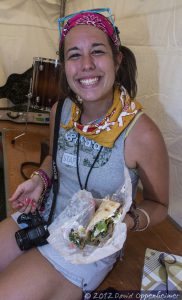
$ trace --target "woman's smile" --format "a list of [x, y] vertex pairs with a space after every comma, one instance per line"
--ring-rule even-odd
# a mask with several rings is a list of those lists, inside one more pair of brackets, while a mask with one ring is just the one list
[[87, 88], [92, 87], [94, 87], [99, 81], [100, 77], [92, 77], [88, 78], [80, 79], [78, 80], [80, 84], [84, 87], [89, 87]]

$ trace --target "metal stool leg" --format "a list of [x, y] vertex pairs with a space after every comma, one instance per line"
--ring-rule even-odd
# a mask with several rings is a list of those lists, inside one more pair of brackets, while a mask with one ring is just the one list
[[25, 118], [25, 128], [23, 132], [19, 135], [13, 138], [11, 141], [12, 144], [15, 144], [16, 140], [23, 136], [27, 133], [28, 123], [28, 115], [31, 101], [32, 95], [31, 88], [32, 90], [32, 78], [30, 81], [30, 85], [29, 92], [27, 96], [28, 97], [27, 108]]

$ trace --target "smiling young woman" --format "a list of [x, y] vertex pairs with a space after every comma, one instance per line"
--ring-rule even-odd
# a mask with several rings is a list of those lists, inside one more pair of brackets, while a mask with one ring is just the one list
[[[143, 186], [143, 200], [137, 208], [134, 204], [124, 220], [127, 230], [141, 231], [163, 220], [167, 216], [168, 198], [168, 157], [163, 138], [158, 128], [148, 116], [143, 112], [141, 104], [135, 98], [137, 89], [136, 80], [136, 62], [134, 54], [126, 47], [121, 45], [118, 32], [111, 16], [107, 18], [102, 12], [111, 12], [107, 8], [98, 10], [82, 11], [59, 20], [60, 30], [61, 99], [65, 99], [61, 115], [58, 142], [57, 163], [59, 179], [58, 191], [54, 219], [65, 209], [73, 195], [80, 189], [85, 189], [91, 192], [94, 198], [103, 198], [114, 193], [125, 181], [124, 169], [128, 168], [132, 186], [132, 197], [134, 202], [139, 178]], [[2, 222], [0, 226], [0, 267], [2, 271], [0, 278], [0, 289], [2, 299], [15, 300], [33, 299], [38, 300], [45, 299], [81, 299], [82, 291], [92, 291], [98, 286], [113, 267], [120, 253], [117, 252], [92, 264], [73, 264], [67, 261], [49, 244], [30, 249], [22, 254], [15, 241], [14, 234], [18, 229], [17, 219], [21, 212], [34, 212], [36, 208], [40, 210], [40, 199], [50, 185], [53, 174], [52, 165], [52, 156], [55, 114], [57, 106], [57, 102], [53, 107], [51, 112], [50, 137], [50, 153], [42, 164], [41, 169], [34, 172], [30, 179], [19, 185], [10, 199], [13, 207], [20, 210], [8, 219]], [[40, 212], [46, 220], [52, 200], [52, 191], [45, 203], [45, 210]]]

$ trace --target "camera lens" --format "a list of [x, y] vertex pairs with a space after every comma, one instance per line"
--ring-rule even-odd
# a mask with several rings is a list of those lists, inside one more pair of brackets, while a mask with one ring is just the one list
[[47, 226], [41, 225], [40, 225], [36, 227], [34, 231], [33, 230], [29, 231], [29, 238], [34, 241], [34, 246], [39, 246], [44, 245], [48, 243], [46, 239], [47, 239], [49, 235], [49, 230], [48, 232]]
[[34, 228], [27, 228], [20, 230], [15, 233], [15, 237], [18, 245], [19, 247], [22, 251], [27, 250], [35, 246], [40, 246], [44, 245], [48, 243], [47, 240], [46, 240], [49, 235], [49, 231], [47, 230], [47, 226], [41, 225], [38, 226]]
[[19, 247], [22, 251], [30, 249], [32, 246], [32, 244], [27, 235], [27, 229], [24, 229], [20, 230], [15, 233], [15, 237], [18, 245]]

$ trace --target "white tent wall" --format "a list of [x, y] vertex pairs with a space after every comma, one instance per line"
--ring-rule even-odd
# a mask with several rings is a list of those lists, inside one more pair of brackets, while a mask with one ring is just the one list
[[[157, 124], [161, 130], [167, 146], [170, 159], [170, 200], [169, 215], [182, 227], [182, 207], [181, 203], [182, 187], [182, 107], [181, 99], [182, 89], [182, 37], [181, 33], [182, 23], [182, 0], [100, 0], [68, 0], [66, 4], [66, 14], [82, 9], [102, 7], [111, 7], [115, 17], [116, 23], [119, 27], [122, 44], [131, 48], [136, 56], [138, 67], [138, 94], [137, 98], [141, 101], [146, 112]], [[8, 75], [15, 72], [21, 73], [31, 66], [34, 56], [55, 58], [58, 47], [58, 37], [57, 24], [56, 20], [59, 15], [59, 0], [1, 0], [0, 3], [0, 73], [0, 86], [6, 81]]]

